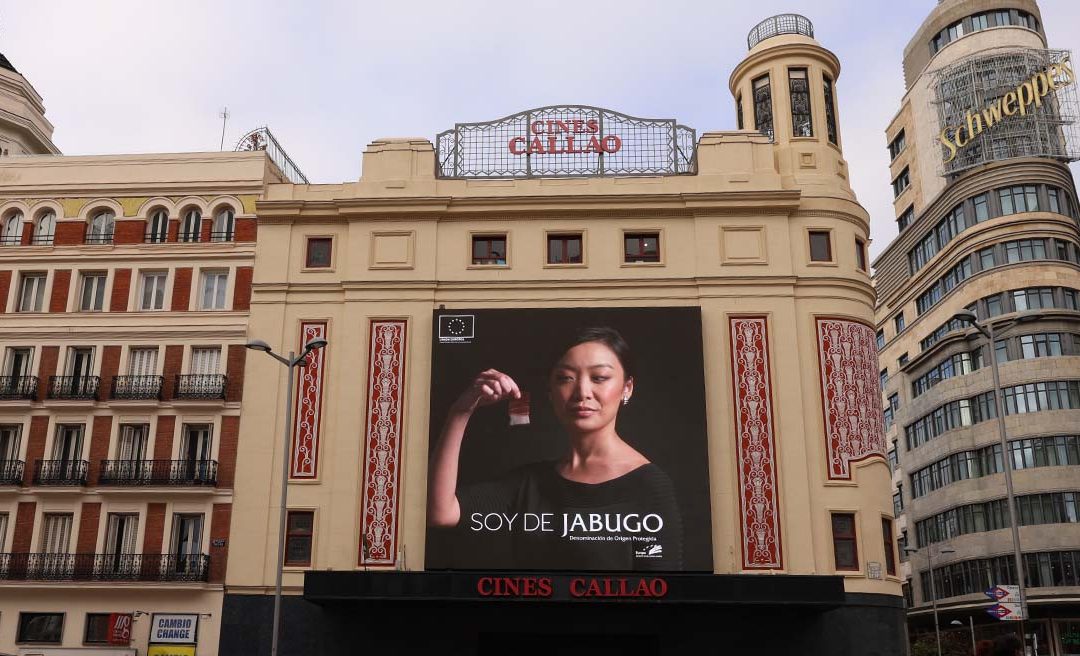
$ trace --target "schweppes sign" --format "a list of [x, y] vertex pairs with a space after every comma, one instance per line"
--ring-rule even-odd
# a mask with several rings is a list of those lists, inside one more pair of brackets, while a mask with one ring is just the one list
[[964, 125], [948, 126], [940, 132], [938, 140], [948, 152], [943, 161], [947, 164], [956, 158], [958, 151], [970, 143], [976, 136], [1013, 116], [1019, 115], [1023, 116], [1042, 107], [1043, 99], [1049, 94], [1074, 83], [1075, 76], [1068, 58], [1058, 63], [1051, 64], [1020, 84], [1015, 89], [999, 97], [984, 107], [970, 109], [966, 112]]

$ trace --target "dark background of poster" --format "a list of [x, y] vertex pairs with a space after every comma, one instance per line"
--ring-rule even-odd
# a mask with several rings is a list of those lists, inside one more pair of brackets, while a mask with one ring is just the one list
[[[706, 411], [700, 311], [699, 307], [666, 307], [662, 308], [533, 308], [498, 310], [440, 310], [434, 312], [433, 327], [430, 422], [430, 449], [434, 449], [450, 406], [479, 372], [491, 367], [505, 373], [531, 394], [530, 425], [510, 427], [506, 402], [478, 409], [470, 420], [461, 451], [458, 486], [496, 479], [523, 464], [560, 458], [565, 452], [567, 436], [552, 411], [547, 391], [549, 368], [561, 354], [561, 348], [581, 327], [608, 326], [619, 331], [630, 346], [636, 366], [634, 393], [629, 405], [620, 409], [616, 426], [620, 436], [663, 470], [674, 483], [683, 524], [683, 571], [712, 571], [711, 524]], [[514, 569], [497, 542], [470, 540], [461, 530], [427, 528], [426, 569]], [[439, 315], [475, 315], [475, 336], [471, 343], [439, 343]]]

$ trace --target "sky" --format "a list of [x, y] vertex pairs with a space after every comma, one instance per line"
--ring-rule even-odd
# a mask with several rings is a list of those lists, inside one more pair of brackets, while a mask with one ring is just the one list
[[[746, 32], [762, 19], [780, 13], [802, 13], [814, 23], [816, 39], [840, 58], [842, 69], [836, 84], [841, 133], [855, 193], [871, 215], [871, 255], [876, 256], [896, 234], [884, 131], [903, 97], [902, 50], [937, 0], [755, 0], [620, 0], [512, 2], [506, 0], [252, 1], [0, 0], [0, 50], [42, 95], [57, 146], [68, 155], [219, 150], [222, 142], [222, 107], [228, 107], [223, 146], [231, 150], [246, 131], [267, 125], [311, 182], [336, 183], [358, 179], [364, 146], [380, 137], [423, 137], [429, 139], [458, 122], [485, 121], [537, 106], [563, 103], [601, 106], [635, 116], [675, 119], [701, 132], [735, 129], [734, 103], [727, 85], [730, 73], [746, 54]], [[1080, 1], [1039, 0], [1050, 47], [1080, 51]]]

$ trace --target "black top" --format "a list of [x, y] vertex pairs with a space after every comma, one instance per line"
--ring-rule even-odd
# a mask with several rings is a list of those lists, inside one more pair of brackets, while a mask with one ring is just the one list
[[480, 568], [591, 570], [596, 571], [677, 571], [682, 569], [683, 534], [682, 523], [672, 482], [660, 468], [650, 462], [613, 480], [594, 484], [576, 482], [560, 477], [553, 462], [547, 461], [519, 467], [503, 479], [465, 487], [458, 492], [461, 516], [457, 531], [469, 546], [462, 552]]

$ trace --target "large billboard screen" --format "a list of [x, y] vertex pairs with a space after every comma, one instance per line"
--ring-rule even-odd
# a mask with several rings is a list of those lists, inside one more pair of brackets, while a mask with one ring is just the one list
[[580, 308], [435, 311], [433, 331], [426, 569], [590, 571], [713, 571], [707, 433], [700, 308], [672, 308]]

